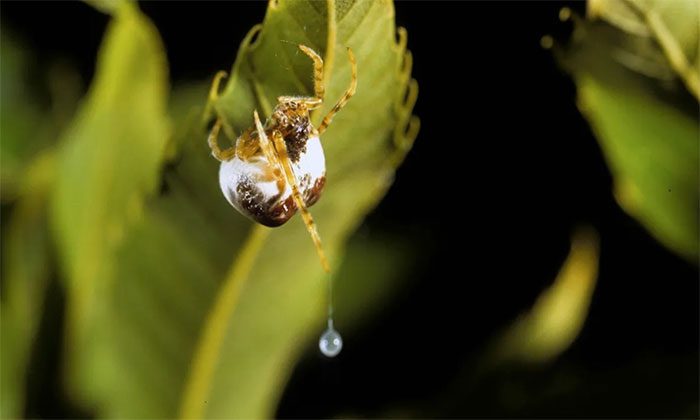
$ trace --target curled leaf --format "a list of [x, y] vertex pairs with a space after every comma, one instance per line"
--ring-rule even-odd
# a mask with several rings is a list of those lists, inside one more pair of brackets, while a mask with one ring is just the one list
[[552, 360], [568, 348], [575, 340], [582, 328], [587, 316], [598, 273], [599, 246], [597, 234], [591, 230], [580, 230], [573, 235], [570, 253], [551, 287], [546, 290], [540, 295], [530, 311], [519, 318], [500, 338], [492, 356], [496, 362], [515, 361], [533, 363], [540, 363]]

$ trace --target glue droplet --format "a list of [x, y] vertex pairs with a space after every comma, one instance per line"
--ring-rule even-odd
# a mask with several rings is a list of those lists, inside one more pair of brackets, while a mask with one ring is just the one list
[[330, 357], [334, 357], [339, 354], [342, 348], [343, 343], [340, 334], [333, 328], [331, 323], [321, 336], [319, 340], [319, 349], [325, 356]]

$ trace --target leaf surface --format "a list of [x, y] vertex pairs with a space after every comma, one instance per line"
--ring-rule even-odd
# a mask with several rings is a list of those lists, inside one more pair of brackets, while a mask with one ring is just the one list
[[[410, 125], [410, 114], [416, 94], [415, 82], [410, 83], [410, 56], [405, 54], [405, 36], [397, 45], [393, 19], [393, 5], [389, 2], [271, 2], [263, 26], [252, 31], [241, 47], [228, 84], [213, 107], [238, 133], [250, 126], [254, 108], [268, 116], [279, 95], [312, 95], [312, 68], [310, 60], [298, 51], [296, 44], [305, 44], [320, 53], [325, 60], [326, 103], [312, 118], [317, 124], [349, 84], [350, 68], [344, 47], [350, 46], [358, 59], [358, 92], [335, 119], [322, 140], [326, 154], [328, 183], [322, 199], [312, 210], [332, 265], [337, 264], [339, 252], [346, 238], [381, 197], [390, 183], [396, 166], [409, 146], [417, 128], [417, 121]], [[308, 339], [320, 334], [324, 309], [324, 282], [329, 280], [321, 270], [314, 250], [299, 219], [275, 230], [256, 227], [229, 272], [205, 324], [186, 385], [181, 413], [182, 417], [266, 417], [273, 414], [274, 405], [295, 361]]]
[[156, 188], [169, 130], [169, 123], [166, 112], [167, 69], [163, 48], [156, 30], [134, 5], [124, 2], [108, 27], [98, 60], [96, 76], [73, 122], [62, 137], [51, 201], [51, 224], [58, 251], [67, 293], [67, 336], [66, 343], [71, 391], [90, 401], [99, 390], [100, 382], [98, 372], [103, 368], [95, 350], [99, 343], [96, 337], [106, 333], [102, 318], [106, 312], [104, 301], [109, 294], [113, 281], [111, 274], [112, 254], [122, 241], [131, 224], [139, 217], [144, 198]]
[[52, 154], [46, 152], [31, 163], [25, 173], [19, 193], [18, 201], [13, 209], [6, 228], [3, 233], [3, 265], [2, 269], [3, 283], [2, 305], [0, 309], [0, 333], [2, 345], [0, 379], [0, 418], [20, 418], [23, 413], [28, 365], [44, 308], [45, 295], [54, 268], [51, 259], [50, 243], [46, 203], [53, 175], [54, 158]]
[[598, 274], [599, 246], [597, 234], [591, 230], [580, 230], [573, 235], [570, 253], [552, 285], [540, 295], [530, 311], [522, 316], [502, 335], [492, 356], [496, 362], [513, 361], [532, 363], [541, 363], [550, 361], [567, 349], [574, 341], [580, 332], [587, 317]]
[[572, 41], [557, 53], [564, 66], [573, 76], [578, 88], [579, 107], [591, 126], [600, 143], [614, 177], [616, 200], [627, 212], [641, 222], [653, 236], [670, 249], [696, 263], [698, 252], [698, 221], [700, 214], [698, 179], [700, 175], [700, 128], [698, 95], [698, 52], [700, 12], [695, 1], [637, 1], [616, 0], [607, 2], [589, 1], [589, 20], [577, 20]]
[[[323, 330], [327, 277], [322, 271], [310, 238], [298, 216], [280, 228], [270, 229], [252, 224], [227, 203], [218, 186], [218, 162], [211, 157], [200, 115], [206, 102], [208, 85], [180, 86], [174, 94], [170, 110], [178, 128], [166, 152], [170, 159], [163, 174], [160, 194], [147, 200], [143, 210], [118, 243], [100, 253], [109, 283], [93, 300], [101, 314], [88, 314], [95, 327], [88, 333], [93, 345], [90, 358], [83, 358], [81, 370], [99, 372], [94, 379], [80, 382], [80, 399], [91, 402], [99, 415], [109, 417], [240, 417], [255, 418], [272, 416], [282, 389], [299, 355]], [[311, 210], [334, 269], [339, 270], [346, 239], [389, 188], [396, 169], [414, 140], [419, 122], [411, 114], [418, 87], [410, 78], [411, 60], [403, 30], [397, 42], [391, 1], [325, 2], [270, 2], [264, 24], [255, 28], [244, 41], [220, 100], [206, 109], [220, 113], [239, 132], [252, 124], [253, 109], [267, 116], [278, 95], [307, 95], [312, 89], [312, 68], [309, 58], [298, 52], [295, 43], [310, 45], [325, 57], [327, 101], [322, 111], [312, 117], [317, 123], [349, 84], [349, 65], [344, 46], [351, 46], [357, 56], [359, 77], [357, 94], [334, 120], [323, 139], [329, 179], [322, 198]], [[383, 271], [353, 270], [373, 278], [394, 278], [395, 252], [388, 252]], [[373, 296], [387, 296], [380, 290], [397, 283], [377, 281]], [[364, 310], [357, 303], [342, 306]], [[358, 291], [349, 295], [363, 297]]]

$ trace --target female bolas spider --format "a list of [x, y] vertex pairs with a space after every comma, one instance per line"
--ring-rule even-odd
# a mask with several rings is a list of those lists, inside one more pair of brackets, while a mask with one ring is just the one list
[[[322, 121], [317, 129], [311, 122], [309, 112], [323, 104], [325, 89], [323, 82], [323, 60], [315, 51], [305, 45], [298, 45], [299, 49], [313, 61], [314, 73], [314, 97], [280, 96], [271, 116], [262, 125], [257, 111], [253, 111], [254, 126], [246, 130], [237, 138], [234, 146], [223, 150], [219, 148], [217, 139], [223, 122], [219, 115], [207, 140], [213, 156], [221, 162], [219, 178], [222, 192], [231, 205], [244, 215], [263, 225], [273, 227], [282, 225], [293, 216], [298, 209], [317, 250], [323, 269], [328, 272], [329, 268], [315, 224], [308, 208], [317, 202], [325, 185], [325, 158], [319, 137], [328, 127], [335, 115], [355, 93], [357, 81], [357, 71], [355, 58], [351, 49], [347, 48], [351, 69], [351, 82], [344, 94]], [[213, 82], [211, 95], [215, 100], [220, 81], [227, 74], [219, 72]]]

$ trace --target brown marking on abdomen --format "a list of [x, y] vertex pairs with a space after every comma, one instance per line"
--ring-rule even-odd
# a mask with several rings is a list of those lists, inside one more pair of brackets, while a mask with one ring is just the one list
[[[279, 195], [269, 200], [265, 201], [262, 193], [257, 186], [253, 185], [250, 181], [243, 181], [238, 186], [237, 191], [241, 205], [251, 218], [257, 222], [269, 227], [277, 227], [282, 225], [288, 221], [296, 213], [298, 209], [292, 195], [288, 196], [284, 201], [278, 202]], [[317, 179], [312, 188], [305, 190], [304, 199], [307, 207], [313, 206], [320, 198], [326, 182], [325, 176]]]
[[313, 187], [305, 191], [304, 198], [307, 207], [314, 205], [320, 198], [325, 185], [326, 180], [325, 175], [316, 180]]

